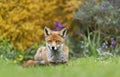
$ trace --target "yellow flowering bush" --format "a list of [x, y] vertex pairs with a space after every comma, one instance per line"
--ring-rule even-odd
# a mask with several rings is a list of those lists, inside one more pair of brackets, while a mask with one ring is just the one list
[[49, 27], [54, 28], [54, 22], [57, 21], [63, 23], [68, 29], [71, 21], [72, 21], [73, 11], [77, 9], [77, 5], [83, 0], [3, 0], [1, 1], [0, 2], [0, 37], [4, 38], [5, 39], [9, 39], [10, 43], [13, 47], [16, 47], [20, 49], [24, 50], [34, 44], [36, 44], [40, 43], [42, 39], [41, 40], [43, 33], [43, 29], [45, 25]]

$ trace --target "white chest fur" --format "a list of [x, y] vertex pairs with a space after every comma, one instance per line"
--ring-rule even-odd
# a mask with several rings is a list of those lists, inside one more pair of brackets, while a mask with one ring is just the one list
[[48, 51], [47, 54], [48, 60], [49, 62], [58, 63], [65, 63], [67, 61], [65, 52], [61, 51]]

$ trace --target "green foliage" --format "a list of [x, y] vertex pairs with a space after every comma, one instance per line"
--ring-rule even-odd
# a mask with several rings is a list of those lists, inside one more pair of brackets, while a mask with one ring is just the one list
[[[72, 50], [72, 55], [76, 56], [75, 57], [79, 56], [77, 57], [83, 56], [87, 56], [85, 57], [90, 56], [98, 56], [98, 54], [97, 50], [100, 46], [101, 48], [101, 41], [102, 41], [100, 37], [101, 37], [99, 32], [90, 32], [89, 34], [88, 32], [88, 37], [83, 36], [85, 37], [81, 40], [78, 40], [78, 38], [70, 37], [71, 45], [70, 43], [71, 46], [70, 47]], [[93, 36], [92, 38], [90, 37]], [[76, 51], [73, 51], [74, 50]]]
[[[113, 38], [111, 37], [106, 38], [108, 39], [104, 38], [106, 39], [101, 38], [101, 36], [100, 31], [89, 32], [88, 30], [88, 34], [87, 38], [85, 35], [84, 38], [82, 40], [78, 40], [78, 38], [72, 37], [70, 37], [70, 42], [69, 47], [71, 52], [70, 52], [72, 57], [81, 57], [86, 56], [84, 57], [93, 56], [102, 57], [104, 58], [115, 57], [119, 55], [120, 53], [120, 45], [118, 41], [119, 40], [110, 40]], [[116, 43], [114, 46], [112, 42]]]
[[4, 59], [8, 58], [12, 58], [13, 57], [11, 52], [10, 43], [9, 45], [8, 40], [6, 40], [0, 39], [0, 54], [3, 54], [0, 56]]
[[[16, 48], [14, 48], [10, 45], [9, 40], [4, 40], [0, 38], [0, 59], [2, 59], [6, 61], [13, 61], [13, 63], [15, 63], [20, 64], [29, 59], [34, 59], [34, 56], [38, 48], [40, 47], [42, 47], [36, 44], [30, 47], [23, 51]], [[45, 45], [45, 42], [43, 41], [40, 43], [43, 45]]]
[[120, 31], [120, 8], [119, 8], [112, 6], [112, 4], [106, 0], [102, 0], [101, 2], [97, 2], [94, 0], [85, 0], [87, 1], [83, 2], [83, 4], [81, 4], [78, 10], [79, 11], [76, 11], [74, 15], [74, 19], [78, 21], [79, 25], [78, 26], [80, 27], [81, 31], [85, 32], [88, 28], [91, 31], [100, 30], [101, 32], [101, 34], [107, 35], [105, 34], [115, 35], [119, 35]]
[[16, 60], [20, 61], [19, 62], [23, 60], [23, 55], [22, 57], [23, 52], [22, 51], [15, 48], [13, 49], [8, 40], [4, 40], [0, 38], [0, 58], [7, 61], [12, 60], [12, 61]]
[[34, 59], [34, 56], [37, 50], [40, 46], [38, 45], [34, 45], [30, 47], [31, 48], [26, 49], [23, 55], [24, 57], [23, 61], [27, 60]]
[[8, 40], [6, 40], [0, 39], [0, 54], [1, 58], [6, 59], [11, 58], [9, 59], [13, 59], [15, 54], [14, 52], [11, 52], [11, 48], [9, 43]]
[[[101, 44], [100, 45], [101, 40], [100, 37], [100, 33], [99, 32], [97, 33], [91, 33], [93, 32], [89, 33], [88, 37], [85, 37], [83, 41], [82, 40], [83, 44], [83, 48], [82, 46], [83, 50], [84, 57], [85, 56], [98, 56], [97, 49], [98, 48], [99, 48]], [[91, 35], [95, 36], [91, 39], [90, 35], [91, 37]]]
[[[109, 41], [108, 40], [108, 39], [105, 39], [109, 37], [110, 40], [111, 35], [112, 36], [116, 37], [118, 44], [120, 43], [119, 37], [120, 31], [120, 8], [112, 5], [109, 1], [105, 0], [86, 0], [80, 5], [78, 10], [74, 12], [74, 16], [73, 21], [70, 27], [70, 32], [72, 36], [71, 35], [70, 39], [72, 46], [73, 51], [76, 53], [80, 52], [79, 56], [81, 53], [81, 52], [85, 50], [80, 50], [82, 49], [79, 47], [83, 44], [79, 41], [82, 41], [82, 39], [84, 44], [87, 38], [87, 43], [89, 43], [88, 51], [89, 50], [90, 53], [95, 51], [97, 50], [98, 46], [100, 47], [101, 44], [103, 40]], [[99, 37], [95, 39], [101, 39], [99, 40], [99, 44], [100, 45], [96, 44], [96, 41], [94, 41], [94, 37]], [[96, 33], [97, 32], [99, 33], [97, 36]], [[93, 56], [94, 53], [92, 53]], [[99, 36], [100, 35], [100, 38]], [[85, 49], [86, 50], [88, 49]]]

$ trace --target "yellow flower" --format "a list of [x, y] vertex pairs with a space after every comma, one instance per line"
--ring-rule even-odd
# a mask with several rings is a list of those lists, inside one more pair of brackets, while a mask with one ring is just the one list
[[19, 57], [15, 59], [18, 61], [22, 61], [23, 59], [23, 55], [19, 55]]
[[[69, 24], [70, 25], [72, 21], [73, 11], [77, 8], [79, 3], [85, 0], [64, 0], [66, 1], [60, 0], [51, 0], [53, 1], [45, 0], [20, 0], [19, 2], [15, 0], [11, 0], [7, 1], [7, 0], [5, 1], [1, 1], [0, 8], [1, 6], [0, 19], [0, 23], [1, 27], [0, 32], [0, 36], [5, 39], [10, 39], [10, 44], [14, 45], [13, 46], [13, 47], [17, 47], [19, 49], [24, 50], [36, 43], [39, 44], [41, 41], [43, 34], [43, 29], [44, 25], [49, 26], [47, 27], [53, 28], [54, 27], [54, 23], [56, 20], [68, 25], [65, 25], [65, 27], [69, 28]], [[22, 58], [23, 57], [18, 57], [18, 60], [21, 60]], [[15, 6], [19, 4], [20, 6], [13, 8]], [[5, 16], [4, 18], [1, 16]], [[71, 32], [75, 33], [72, 31], [71, 31]], [[61, 10], [62, 8], [62, 12]]]
[[18, 62], [15, 60], [12, 62], [16, 64]]

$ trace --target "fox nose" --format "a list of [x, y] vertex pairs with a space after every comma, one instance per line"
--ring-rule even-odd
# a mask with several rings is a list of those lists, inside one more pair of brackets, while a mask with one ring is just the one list
[[55, 50], [55, 48], [56, 47], [52, 46], [52, 50]]

